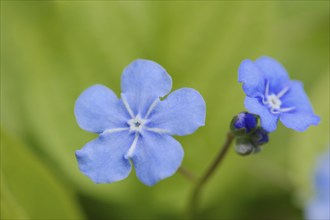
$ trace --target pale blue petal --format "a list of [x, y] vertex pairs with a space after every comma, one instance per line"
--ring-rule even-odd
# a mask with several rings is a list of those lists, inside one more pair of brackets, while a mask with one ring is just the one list
[[181, 164], [184, 154], [181, 144], [169, 135], [160, 135], [155, 133], [149, 132], [145, 132], [143, 136], [139, 138], [132, 160], [135, 168], [137, 177], [146, 185], [151, 186], [155, 184], [159, 181], [163, 179], [173, 175], [177, 170]]
[[79, 167], [82, 173], [86, 175], [96, 183], [109, 183], [121, 180], [127, 177], [131, 170], [131, 166], [130, 161], [124, 158], [125, 153], [126, 153], [133, 142], [134, 135], [130, 134], [126, 130], [121, 132], [111, 133], [94, 140], [88, 143], [80, 150], [76, 150], [76, 157], [78, 161]]
[[242, 87], [247, 96], [254, 97], [258, 96], [262, 96], [264, 95], [265, 87], [265, 82], [264, 77], [262, 73], [254, 63], [250, 60], [244, 60], [240, 65], [238, 71], [238, 81], [242, 83], [243, 83]]
[[269, 111], [269, 110], [259, 99], [255, 98], [251, 98], [247, 96], [245, 99], [244, 103], [245, 107], [249, 112], [260, 116], [261, 124], [261, 125], [266, 131], [270, 132], [274, 131], [277, 127], [277, 123], [279, 115], [273, 114]]
[[291, 108], [291, 107], [295, 108], [294, 110], [287, 112], [281, 114], [280, 119], [283, 124], [287, 127], [299, 131], [304, 131], [311, 125], [318, 125], [320, 118], [316, 115], [315, 115], [313, 111], [312, 106], [303, 88], [303, 84], [301, 82], [292, 80], [290, 84], [290, 88], [288, 92], [282, 98], [282, 104], [281, 108]]
[[329, 220], [330, 218], [330, 204], [329, 200], [327, 201], [316, 199], [315, 199], [308, 204], [305, 211], [305, 218], [308, 220]]
[[122, 92], [127, 99], [127, 101], [134, 114], [135, 115], [139, 114], [143, 117], [145, 115], [148, 108], [152, 103], [156, 99], [164, 96], [169, 93], [172, 87], [172, 82], [171, 78], [163, 67], [156, 63], [152, 61], [148, 60], [139, 59], [134, 61], [126, 67], [122, 75], [121, 84]]
[[150, 115], [150, 121], [147, 125], [148, 127], [162, 129], [168, 131], [168, 133], [176, 135], [185, 135], [193, 133], [197, 129], [205, 124], [205, 120], [206, 108], [205, 102], [203, 98], [196, 90], [189, 88], [182, 88], [171, 93], [166, 99], [162, 101], [156, 106], [154, 110]]
[[266, 56], [259, 58], [255, 61], [256, 66], [260, 69], [263, 74], [265, 79], [269, 81], [269, 91], [276, 94], [277, 93], [283, 88], [285, 87], [290, 79], [288, 74], [285, 68], [278, 62], [274, 59]]
[[286, 113], [282, 113], [280, 117], [280, 121], [287, 127], [294, 130], [302, 132], [306, 130], [310, 125], [318, 125], [320, 119], [318, 116], [305, 114], [294, 112], [290, 112]]
[[318, 198], [324, 200], [330, 199], [330, 151], [328, 150], [318, 158], [316, 170], [315, 169], [314, 186], [317, 199]]
[[326, 219], [330, 219], [330, 155], [330, 151], [328, 150], [318, 158], [317, 164], [315, 172], [314, 183], [314, 189], [315, 195], [314, 199], [307, 204], [305, 210], [305, 215], [306, 219], [311, 220]]
[[106, 87], [102, 85], [95, 85], [86, 89], [78, 98], [75, 104], [74, 110], [77, 122], [80, 127], [85, 130], [96, 133], [100, 133], [107, 129], [122, 127], [127, 126], [126, 122], [128, 117], [124, 110], [123, 105], [113, 92], [113, 91]]
[[304, 90], [303, 85], [300, 81], [294, 80], [292, 80], [289, 85], [289, 89], [287, 93], [281, 98], [282, 103], [281, 108], [295, 107], [296, 111], [301, 112], [310, 113], [308, 114], [313, 114], [313, 109], [308, 97]]

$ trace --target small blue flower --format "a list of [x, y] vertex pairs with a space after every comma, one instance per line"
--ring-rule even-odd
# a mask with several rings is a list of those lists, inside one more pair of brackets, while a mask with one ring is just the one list
[[121, 180], [128, 176], [132, 168], [131, 161], [135, 168], [137, 177], [145, 184], [150, 186], [165, 178], [174, 174], [182, 162], [184, 153], [180, 143], [170, 136], [173, 135], [187, 135], [192, 133], [199, 127], [204, 125], [206, 108], [203, 98], [196, 90], [189, 88], [184, 88], [174, 91], [163, 100], [159, 100], [168, 94], [172, 87], [172, 80], [163, 67], [153, 61], [145, 60], [135, 60], [123, 70], [121, 86], [122, 90], [121, 99], [117, 98], [113, 91], [102, 85], [94, 85], [87, 89], [80, 95], [75, 104], [75, 116], [80, 127], [87, 131], [99, 134], [98, 138], [88, 143], [80, 150], [75, 151], [80, 170], [97, 183], [109, 183]]
[[308, 203], [305, 210], [305, 215], [306, 219], [313, 220], [330, 220], [330, 151], [328, 151], [318, 159], [318, 163], [315, 171], [314, 184], [315, 198]]
[[269, 132], [276, 130], [278, 118], [287, 127], [299, 131], [304, 131], [311, 125], [317, 125], [321, 119], [318, 116], [314, 114], [312, 107], [300, 81], [291, 80], [283, 66], [274, 59], [267, 57], [261, 57], [254, 62], [250, 60], [244, 60], [240, 65], [238, 72], [239, 76], [238, 81], [243, 83], [243, 89], [247, 96], [244, 103], [249, 112], [259, 115], [261, 119], [261, 124], [263, 128]]

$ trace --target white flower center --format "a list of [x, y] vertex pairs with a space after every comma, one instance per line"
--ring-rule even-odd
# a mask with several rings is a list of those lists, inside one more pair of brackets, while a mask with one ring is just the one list
[[295, 109], [295, 107], [281, 108], [282, 102], [280, 98], [284, 95], [289, 91], [289, 87], [285, 87], [277, 94], [272, 93], [272, 94], [269, 95], [269, 82], [268, 80], [266, 84], [265, 95], [262, 101], [263, 101], [263, 104], [267, 105], [270, 109], [271, 113], [276, 114], [282, 113], [283, 112], [287, 112]]
[[146, 121], [145, 119], [141, 119], [139, 116], [135, 116], [137, 117], [131, 119], [127, 122], [130, 127], [130, 132], [141, 132]]
[[282, 103], [280, 99], [274, 94], [270, 94], [272, 95], [269, 95], [265, 98], [267, 98], [267, 102], [268, 106], [272, 109], [271, 110], [279, 111], [281, 109], [281, 105]]

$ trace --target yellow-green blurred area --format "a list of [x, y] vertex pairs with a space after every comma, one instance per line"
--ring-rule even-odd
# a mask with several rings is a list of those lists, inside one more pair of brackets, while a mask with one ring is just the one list
[[185, 151], [183, 166], [200, 176], [219, 150], [233, 116], [244, 109], [243, 101], [245, 96], [237, 79], [237, 70], [241, 61], [246, 58], [255, 59], [263, 55], [271, 56], [283, 64], [290, 74], [291, 78], [303, 81], [315, 111], [322, 118], [319, 126], [310, 128], [302, 133], [293, 131], [281, 125], [270, 137], [270, 141], [259, 154], [241, 158], [232, 148], [222, 164], [203, 191], [200, 207], [200, 217], [218, 219], [303, 219], [303, 206], [313, 194], [311, 184], [316, 156], [329, 146], [329, 1], [123, 1], [1, 1], [1, 218], [6, 219], [20, 218], [59, 219], [171, 219], [184, 217], [187, 203], [193, 184], [177, 173], [152, 187], [145, 186], [136, 178], [134, 170], [126, 180], [110, 184], [95, 184], [79, 171], [74, 152], [96, 136], [79, 128], [75, 120], [73, 109], [75, 101], [83, 90], [96, 83], [104, 84], [120, 95], [120, 79], [123, 68], [137, 58], [151, 59], [162, 65], [173, 78], [173, 89], [192, 87], [201, 93], [207, 104], [206, 126], [189, 136], [177, 137]]

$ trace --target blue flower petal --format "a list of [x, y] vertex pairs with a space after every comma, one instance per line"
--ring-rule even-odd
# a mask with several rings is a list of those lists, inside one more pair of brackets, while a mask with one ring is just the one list
[[162, 101], [156, 106], [154, 110], [150, 115], [150, 122], [146, 125], [152, 128], [156, 128], [166, 130], [170, 134], [181, 135], [185, 135], [193, 133], [197, 128], [204, 125], [205, 123], [206, 106], [203, 98], [196, 90], [189, 88], [182, 88], [171, 93], [166, 99]]
[[132, 158], [133, 163], [136, 170], [136, 174], [139, 179], [146, 185], [151, 186], [155, 184], [159, 181], [174, 174], [177, 170], [181, 164], [184, 154], [181, 144], [169, 135], [160, 135], [155, 133], [149, 132], [145, 132], [142, 138], [139, 138], [136, 149]]
[[317, 125], [321, 119], [316, 115], [314, 113], [311, 104], [303, 88], [303, 84], [298, 81], [292, 80], [290, 84], [290, 88], [288, 92], [282, 98], [282, 108], [287, 108], [294, 107], [295, 109], [291, 111], [287, 112], [281, 114], [280, 119], [283, 124], [287, 127], [299, 131], [303, 131], [307, 129], [311, 125]]
[[295, 112], [297, 113], [282, 113], [281, 117], [280, 115], [280, 120], [286, 127], [302, 132], [306, 130], [310, 125], [315, 125], [315, 126], [319, 123], [320, 119], [318, 116], [305, 114]]
[[238, 72], [238, 81], [242, 83], [243, 83], [243, 89], [246, 94], [247, 95], [251, 97], [262, 96], [264, 95], [265, 88], [265, 84], [264, 77], [262, 73], [254, 63], [250, 60], [245, 60], [240, 64]]
[[163, 67], [152, 61], [139, 59], [134, 61], [126, 67], [122, 75], [121, 85], [122, 91], [134, 115], [141, 114], [139, 115], [143, 117], [146, 113], [148, 108], [153, 102], [156, 98], [162, 97], [169, 93], [172, 87], [172, 82], [171, 78]]
[[306, 94], [304, 90], [303, 85], [300, 81], [294, 80], [292, 80], [289, 85], [289, 89], [287, 93], [281, 98], [282, 104], [281, 108], [295, 107], [296, 111], [300, 112], [304, 112], [308, 113], [313, 114], [313, 111], [312, 106], [307, 95]]
[[265, 57], [258, 58], [255, 62], [256, 66], [260, 69], [263, 74], [265, 79], [269, 81], [269, 90], [274, 93], [277, 93], [287, 84], [290, 79], [288, 74], [286, 70], [280, 63], [273, 59], [269, 57], [263, 56]]
[[110, 89], [102, 85], [95, 85], [86, 89], [78, 98], [75, 104], [74, 110], [77, 122], [82, 129], [92, 132], [97, 133], [102, 133], [105, 129], [118, 128], [126, 126], [126, 122], [128, 117], [125, 113], [122, 103]]
[[272, 114], [267, 107], [256, 98], [251, 98], [247, 96], [245, 99], [244, 104], [246, 108], [249, 112], [260, 116], [261, 124], [262, 126], [266, 131], [270, 132], [274, 131], [277, 127], [277, 123], [279, 116], [280, 115]]
[[316, 199], [310, 202], [309, 203], [305, 211], [305, 218], [308, 220], [326, 220], [330, 219], [330, 205], [329, 198], [327, 201]]
[[306, 205], [305, 210], [305, 215], [306, 219], [312, 220], [319, 219], [330, 219], [330, 151], [328, 150], [318, 158], [317, 164], [314, 175], [314, 190], [315, 194], [313, 200], [309, 201]]
[[318, 161], [317, 166], [315, 171], [314, 184], [316, 196], [319, 199], [323, 200], [330, 199], [330, 151], [328, 150], [318, 158]]
[[76, 156], [79, 165], [79, 169], [96, 183], [109, 183], [121, 180], [127, 177], [131, 170], [131, 165], [129, 160], [125, 159], [124, 155], [128, 150], [132, 143], [134, 138], [134, 136], [125, 131], [126, 132], [121, 132], [111, 133], [94, 140], [88, 143], [80, 150], [76, 150]]

